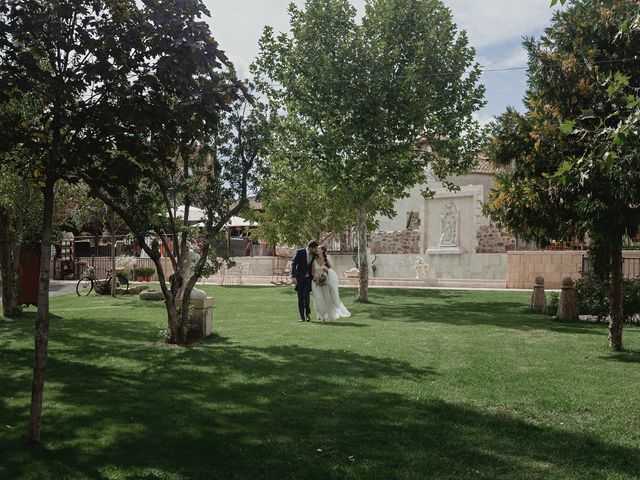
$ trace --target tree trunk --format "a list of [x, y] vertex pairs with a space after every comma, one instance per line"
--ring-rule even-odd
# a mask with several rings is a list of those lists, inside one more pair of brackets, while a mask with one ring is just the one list
[[179, 321], [175, 305], [174, 294], [168, 287], [167, 289], [166, 279], [159, 253], [153, 250], [146, 242], [144, 236], [137, 236], [137, 242], [145, 251], [149, 256], [155, 265], [161, 289], [164, 295], [167, 314], [168, 326], [172, 333], [172, 341], [179, 344], [180, 343], [179, 332]]
[[116, 270], [115, 247], [115, 213], [111, 208], [110, 214], [111, 246], [111, 270], [112, 274], [111, 287], [111, 296], [114, 297], [116, 296], [117, 288], [117, 275]]
[[18, 242], [11, 234], [11, 226], [9, 216], [6, 212], [0, 210], [0, 272], [2, 280], [2, 293], [3, 315], [7, 317], [17, 316], [20, 312], [17, 303], [17, 281], [18, 259], [16, 255], [16, 250], [19, 256], [19, 248], [13, 248]]
[[28, 433], [28, 439], [30, 443], [38, 443], [40, 439], [42, 419], [42, 412], [43, 396], [47, 358], [49, 326], [49, 285], [52, 231], [54, 194], [54, 180], [47, 179], [43, 190], [44, 202], [40, 268], [38, 305], [36, 317], [35, 348], [35, 358], [32, 383], [32, 392]]
[[368, 289], [369, 277], [368, 273], [367, 238], [368, 234], [367, 229], [366, 207], [363, 205], [357, 206], [357, 226], [356, 224], [358, 243], [358, 263], [359, 275], [358, 300], [362, 302], [368, 302]]
[[610, 249], [611, 257], [611, 273], [610, 304], [611, 306], [609, 328], [609, 347], [618, 351], [622, 351], [622, 336], [624, 316], [623, 307], [623, 286], [622, 257], [622, 242], [620, 237], [613, 242]]

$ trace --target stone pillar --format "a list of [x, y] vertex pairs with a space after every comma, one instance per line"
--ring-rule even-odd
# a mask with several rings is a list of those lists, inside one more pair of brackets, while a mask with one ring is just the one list
[[541, 276], [537, 276], [535, 280], [534, 288], [531, 299], [531, 308], [536, 312], [545, 314], [547, 311], [547, 304], [545, 291], [544, 284], [544, 278]]
[[569, 277], [565, 277], [562, 282], [562, 287], [557, 315], [559, 320], [578, 320], [577, 301], [574, 281]]
[[[190, 303], [193, 307], [192, 318], [194, 323], [191, 328], [191, 332], [197, 335], [200, 335], [203, 339], [212, 334], [212, 315], [213, 297], [207, 297], [205, 298], [194, 298], [190, 299]], [[175, 302], [176, 308], [182, 308], [182, 299], [176, 297]]]

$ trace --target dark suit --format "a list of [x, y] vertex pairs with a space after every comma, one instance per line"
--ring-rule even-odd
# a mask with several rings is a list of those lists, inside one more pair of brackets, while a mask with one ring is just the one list
[[295, 287], [298, 297], [299, 314], [301, 319], [309, 318], [311, 313], [310, 306], [310, 297], [312, 285], [312, 269], [311, 265], [315, 259], [315, 255], [311, 253], [311, 262], [308, 261], [307, 250], [305, 247], [296, 251], [293, 257], [291, 267], [291, 278], [295, 278], [297, 282]]

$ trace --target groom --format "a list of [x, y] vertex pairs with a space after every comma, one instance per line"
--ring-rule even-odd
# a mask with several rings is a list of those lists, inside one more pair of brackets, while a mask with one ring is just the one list
[[299, 319], [300, 322], [309, 322], [311, 318], [310, 301], [310, 295], [312, 287], [312, 263], [315, 259], [317, 250], [319, 245], [317, 241], [313, 240], [308, 243], [307, 248], [303, 248], [296, 251], [293, 257], [291, 267], [291, 277], [298, 297]]

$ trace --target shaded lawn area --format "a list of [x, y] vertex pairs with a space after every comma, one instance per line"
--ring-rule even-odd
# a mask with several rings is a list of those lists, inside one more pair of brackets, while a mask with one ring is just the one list
[[640, 476], [640, 328], [625, 328], [626, 353], [616, 354], [607, 350], [605, 325], [559, 322], [527, 312], [527, 293], [395, 290], [372, 290], [370, 305], [352, 302], [353, 290], [343, 290], [345, 302], [355, 316], [332, 324], [298, 324], [295, 295], [289, 288], [207, 287], [215, 298], [214, 323], [215, 337], [196, 348], [173, 348], [156, 344], [158, 331], [165, 323], [163, 305], [122, 298], [66, 296], [52, 299], [52, 320], [42, 448], [28, 448], [24, 445], [31, 380], [33, 312], [18, 320], [0, 319], [0, 479], [463, 479], [631, 479]]

